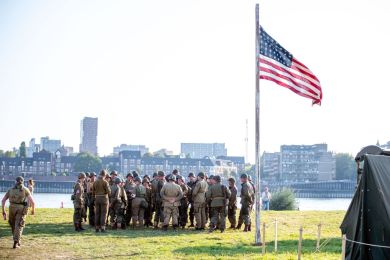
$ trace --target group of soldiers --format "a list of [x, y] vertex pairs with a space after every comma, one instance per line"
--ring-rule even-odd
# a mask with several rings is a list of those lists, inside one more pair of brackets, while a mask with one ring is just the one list
[[139, 228], [152, 227], [166, 231], [171, 223], [174, 230], [181, 228], [186, 228], [189, 220], [190, 224], [188, 227], [197, 230], [205, 230], [207, 222], [209, 221], [209, 232], [219, 229], [223, 233], [226, 228], [226, 217], [228, 217], [232, 229], [240, 229], [244, 223], [244, 232], [251, 231], [250, 213], [254, 203], [255, 188], [248, 175], [244, 174], [240, 175], [241, 189], [241, 207], [237, 224], [236, 220], [237, 200], [237, 190], [235, 178], [228, 178], [228, 186], [222, 185], [220, 176], [208, 176], [202, 172], [188, 174], [188, 181], [176, 170], [167, 175], [161, 170], [153, 174], [152, 179], [147, 175], [142, 177], [135, 171], [127, 174], [126, 179], [121, 178], [115, 170], [108, 175], [106, 170], [102, 170], [97, 177], [95, 173], [80, 173], [72, 197], [74, 205], [74, 225], [76, 231], [83, 231], [82, 222], [87, 222], [87, 215], [90, 226], [95, 228], [96, 232], [106, 232], [106, 227], [113, 229]]

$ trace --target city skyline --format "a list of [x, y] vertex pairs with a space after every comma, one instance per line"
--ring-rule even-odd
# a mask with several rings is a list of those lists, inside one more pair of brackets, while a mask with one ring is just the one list
[[[135, 2], [75, 1], [59, 2], [38, 0], [33, 2], [1, 1], [0, 6], [0, 89], [2, 98], [0, 104], [0, 147], [6, 151], [33, 137], [48, 136], [61, 139], [65, 145], [77, 148], [79, 144], [79, 120], [86, 115], [99, 118], [99, 134], [98, 145], [100, 154], [110, 154], [113, 146], [124, 143], [145, 145], [154, 151], [164, 147], [178, 153], [181, 142], [224, 142], [232, 155], [245, 155], [246, 119], [249, 127], [249, 162], [254, 162], [254, 1], [243, 2], [209, 1], [170, 1], [169, 5], [159, 1]], [[260, 2], [260, 22], [271, 36], [308, 66], [318, 77], [322, 85], [324, 97], [321, 107], [312, 107], [309, 101], [269, 82], [261, 81], [261, 151], [277, 151], [282, 144], [299, 144], [328, 143], [330, 151], [355, 154], [363, 147], [377, 142], [384, 143], [390, 140], [390, 123], [383, 119], [382, 111], [386, 111], [388, 91], [383, 82], [386, 82], [386, 61], [390, 59], [390, 54], [382, 51], [390, 44], [388, 31], [390, 4], [384, 0], [364, 1], [311, 1], [307, 0], [289, 1], [276, 0]]]

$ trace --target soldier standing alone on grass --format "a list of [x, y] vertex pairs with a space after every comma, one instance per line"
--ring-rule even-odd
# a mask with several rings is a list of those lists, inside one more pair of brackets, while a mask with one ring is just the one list
[[244, 232], [246, 232], [250, 231], [251, 227], [251, 221], [250, 216], [251, 208], [253, 204], [253, 193], [254, 195], [253, 189], [251, 185], [248, 181], [248, 175], [246, 174], [242, 174], [240, 179], [241, 183], [241, 195], [240, 193], [241, 201], [241, 207], [240, 212], [239, 219], [236, 229], [240, 229], [243, 223], [245, 224]]
[[14, 244], [13, 243], [13, 248], [19, 248], [21, 245], [20, 241], [23, 231], [25, 224], [25, 218], [27, 214], [29, 205], [31, 206], [31, 215], [35, 215], [35, 204], [30, 192], [28, 188], [23, 185], [24, 181], [23, 177], [17, 177], [15, 186], [7, 191], [5, 195], [2, 200], [2, 214], [5, 221], [7, 219], [7, 215], [5, 209], [6, 200], [10, 199], [9, 214], [9, 222], [12, 231]]
[[111, 192], [108, 182], [105, 180], [107, 174], [105, 170], [102, 170], [99, 175], [98, 179], [94, 182], [92, 190], [93, 195], [95, 202], [95, 228], [96, 232], [105, 232], [106, 223], [107, 215], [109, 200], [109, 195]]

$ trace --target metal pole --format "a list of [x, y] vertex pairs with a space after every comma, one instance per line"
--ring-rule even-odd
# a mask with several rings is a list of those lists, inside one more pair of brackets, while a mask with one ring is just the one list
[[298, 260], [301, 260], [302, 244], [302, 237], [303, 229], [301, 225], [300, 227], [299, 232], [299, 236], [298, 251]]
[[275, 218], [275, 227], [274, 225], [275, 231], [274, 229], [275, 235], [274, 250], [276, 252], [277, 252], [278, 236], [278, 225], [277, 218]]
[[321, 228], [322, 224], [320, 224], [322, 223], [318, 224], [317, 241], [316, 250], [318, 251], [320, 250], [320, 246], [321, 232]]
[[260, 97], [259, 74], [259, 51], [260, 45], [259, 47], [260, 42], [259, 25], [259, 4], [256, 4], [255, 15], [256, 19], [255, 24], [255, 56], [255, 64], [256, 78], [255, 80], [256, 84], [255, 101], [255, 150], [256, 162], [255, 166], [256, 176], [256, 184], [255, 205], [256, 215], [255, 213], [256, 221], [255, 245], [261, 246], [260, 216], [261, 218], [260, 209], [261, 208], [260, 201], [260, 194], [261, 190], [260, 183]]
[[263, 226], [263, 231], [262, 229], [263, 233], [263, 237], [262, 250], [262, 255], [265, 255], [266, 249], [266, 243], [265, 238], [266, 240], [266, 233], [265, 235], [266, 231], [266, 224], [264, 221]]

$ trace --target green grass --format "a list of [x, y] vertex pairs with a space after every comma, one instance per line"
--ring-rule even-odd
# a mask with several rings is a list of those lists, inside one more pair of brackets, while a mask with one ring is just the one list
[[[267, 253], [262, 257], [261, 248], [254, 246], [254, 227], [251, 232], [245, 233], [241, 231], [228, 230], [224, 233], [215, 232], [211, 234], [204, 232], [197, 232], [190, 229], [164, 232], [152, 229], [140, 230], [119, 230], [96, 234], [91, 228], [82, 233], [75, 233], [71, 222], [73, 211], [69, 209], [38, 209], [35, 216], [27, 216], [27, 222], [22, 241], [22, 248], [16, 250], [11, 249], [12, 243], [11, 231], [6, 221], [0, 221], [0, 259], [28, 259], [50, 259], [101, 259], [105, 258], [126, 259], [276, 259], [297, 259], [297, 249], [299, 233], [299, 227], [303, 225], [303, 259], [340, 259], [341, 245], [339, 226], [346, 212], [340, 211], [302, 211], [277, 211], [262, 212], [262, 219], [267, 225], [266, 233]], [[315, 253], [317, 226], [319, 222], [323, 223], [322, 230], [322, 242], [329, 238], [330, 242], [321, 252]], [[278, 252], [274, 253], [274, 229], [272, 221], [276, 218], [278, 219]]]

